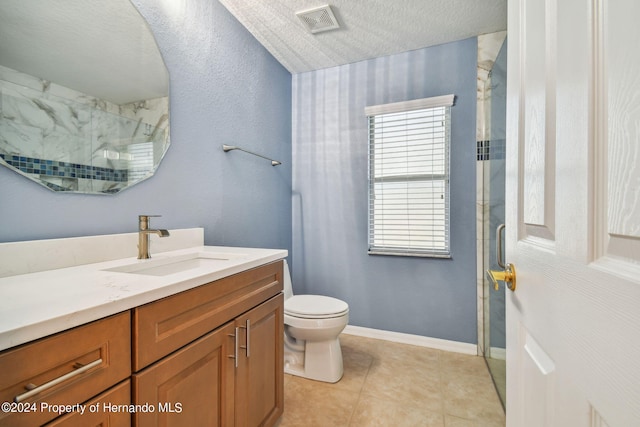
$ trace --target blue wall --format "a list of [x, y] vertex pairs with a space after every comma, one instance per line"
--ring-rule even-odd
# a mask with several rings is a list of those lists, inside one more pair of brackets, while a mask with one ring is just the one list
[[[469, 40], [295, 76], [291, 76], [217, 1], [193, 0], [188, 2], [133, 0], [153, 30], [171, 76], [171, 146], [155, 177], [114, 196], [55, 194], [7, 169], [0, 168], [0, 242], [127, 232], [136, 231], [138, 213], [161, 214], [152, 224], [164, 228], [205, 227], [205, 244], [284, 248], [291, 250], [295, 291], [335, 295], [351, 305], [351, 324], [472, 343], [476, 343], [475, 228], [475, 123], [476, 39]], [[365, 106], [450, 93], [458, 96], [453, 110], [452, 171], [452, 260], [367, 256], [367, 148]], [[223, 153], [222, 143], [238, 145], [283, 161], [283, 166], [271, 167], [267, 161], [238, 152]]]
[[[205, 227], [205, 244], [282, 248], [291, 249], [291, 76], [217, 1], [205, 0], [175, 1], [133, 0], [153, 31], [170, 73], [171, 87], [171, 147], [154, 177], [117, 195], [99, 196], [54, 193], [0, 166], [0, 242], [130, 232], [137, 230], [137, 214], [162, 214], [151, 224], [163, 228]], [[274, 168], [267, 161], [239, 152], [224, 153], [220, 147], [224, 142], [272, 156], [284, 163]]]
[[[477, 343], [476, 312], [476, 178], [475, 151], [477, 39], [472, 39], [293, 76], [293, 279], [295, 292], [325, 294], [343, 299], [350, 304], [350, 324], [366, 327], [471, 343]], [[452, 256], [451, 260], [367, 255], [367, 121], [364, 115], [365, 106], [450, 94], [456, 94], [456, 102], [452, 110], [451, 191], [451, 240]]]

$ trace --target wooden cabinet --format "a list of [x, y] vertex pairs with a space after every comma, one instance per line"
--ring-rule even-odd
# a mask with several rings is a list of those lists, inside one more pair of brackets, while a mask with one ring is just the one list
[[134, 415], [136, 427], [177, 426], [234, 426], [233, 402], [234, 390], [234, 362], [229, 356], [233, 351], [233, 336], [234, 328], [232, 322], [208, 334], [139, 373], [133, 375], [133, 401], [139, 404], [152, 404], [157, 410], [153, 412], [139, 412]]
[[[105, 407], [121, 407], [121, 405], [130, 405], [131, 401], [130, 380], [126, 380], [102, 394], [86, 403], [86, 409], [84, 413], [76, 412], [72, 412], [62, 416], [47, 424], [46, 427], [84, 427], [88, 426], [107, 427], [129, 427], [131, 424], [131, 417], [128, 411], [110, 410], [105, 410]], [[94, 411], [88, 408], [98, 408]]]
[[59, 405], [72, 405], [84, 402], [130, 376], [131, 370], [130, 339], [131, 335], [129, 311], [106, 318], [17, 347], [0, 353], [0, 402], [14, 402], [14, 412], [0, 412], [0, 426], [9, 426], [13, 427], [41, 425], [57, 417]]
[[283, 413], [283, 399], [284, 395], [283, 386], [283, 344], [284, 326], [283, 311], [284, 295], [280, 294], [236, 319], [235, 324], [238, 329], [238, 335], [240, 340], [244, 339], [245, 346], [241, 346], [238, 356], [238, 367], [236, 372], [235, 409], [235, 425], [240, 427], [257, 426], [272, 426]]
[[[29, 411], [0, 412], [0, 427], [41, 426], [71, 427], [88, 425], [111, 426], [252, 426], [273, 426], [283, 411], [283, 262], [278, 261], [239, 273], [113, 316], [26, 344], [0, 353], [0, 402], [12, 402], [17, 398], [37, 410]], [[61, 416], [57, 411], [43, 410], [41, 405], [84, 405], [85, 414], [72, 410]], [[91, 404], [98, 410], [89, 411]]]
[[198, 425], [215, 426], [272, 426], [283, 413], [283, 326], [282, 261], [260, 267], [136, 308], [134, 312], [134, 366], [145, 367], [133, 375], [133, 404], [150, 404], [157, 408], [173, 408], [174, 412], [164, 410], [151, 413], [138, 412], [134, 416], [134, 426], [139, 427], [163, 425], [170, 426]]
[[211, 331], [281, 292], [283, 288], [282, 281], [282, 262], [276, 262], [239, 273], [151, 303], [135, 308], [133, 312], [133, 370], [138, 371], [143, 368]]

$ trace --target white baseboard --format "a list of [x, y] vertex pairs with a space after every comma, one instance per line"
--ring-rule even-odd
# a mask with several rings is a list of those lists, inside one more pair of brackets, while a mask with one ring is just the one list
[[490, 347], [490, 357], [494, 359], [505, 360], [506, 360], [506, 349], [502, 348], [492, 347]]
[[347, 325], [343, 332], [346, 334], [384, 340], [394, 342], [418, 346], [459, 353], [471, 355], [477, 355], [477, 345], [473, 344], [421, 336], [417, 335], [388, 331], [355, 326]]

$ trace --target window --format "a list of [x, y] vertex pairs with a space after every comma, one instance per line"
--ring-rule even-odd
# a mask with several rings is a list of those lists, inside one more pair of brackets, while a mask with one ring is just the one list
[[450, 108], [453, 104], [454, 95], [437, 97], [368, 107], [364, 108], [369, 122], [369, 253], [376, 254], [441, 257], [450, 257], [449, 194]]

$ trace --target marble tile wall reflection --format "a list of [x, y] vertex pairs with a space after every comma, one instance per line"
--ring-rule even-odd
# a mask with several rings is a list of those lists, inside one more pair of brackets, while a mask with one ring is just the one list
[[[169, 142], [168, 97], [118, 105], [0, 66], [0, 154], [6, 163], [18, 169], [23, 174], [55, 190], [108, 193], [118, 191], [134, 181], [148, 177], [153, 173], [156, 164], [162, 157]], [[140, 156], [146, 152], [146, 159]], [[33, 168], [35, 159], [38, 166]]]
[[504, 134], [496, 138], [496, 120], [492, 113], [495, 106], [491, 103], [493, 94], [492, 73], [495, 62], [507, 36], [506, 31], [478, 36], [477, 93], [477, 120], [476, 125], [477, 155], [477, 195], [476, 199], [477, 235], [477, 258], [478, 332], [479, 352], [483, 354], [487, 347], [493, 345], [496, 337], [500, 336], [500, 331], [491, 330], [495, 323], [490, 320], [496, 317], [496, 313], [489, 310], [500, 305], [490, 301], [492, 294], [485, 277], [485, 271], [492, 266], [491, 257], [495, 252], [495, 227], [491, 219], [492, 210], [495, 206], [490, 199], [497, 194], [491, 192], [491, 187], [497, 183], [490, 180], [491, 174], [499, 169], [489, 160], [504, 158], [505, 146]]

